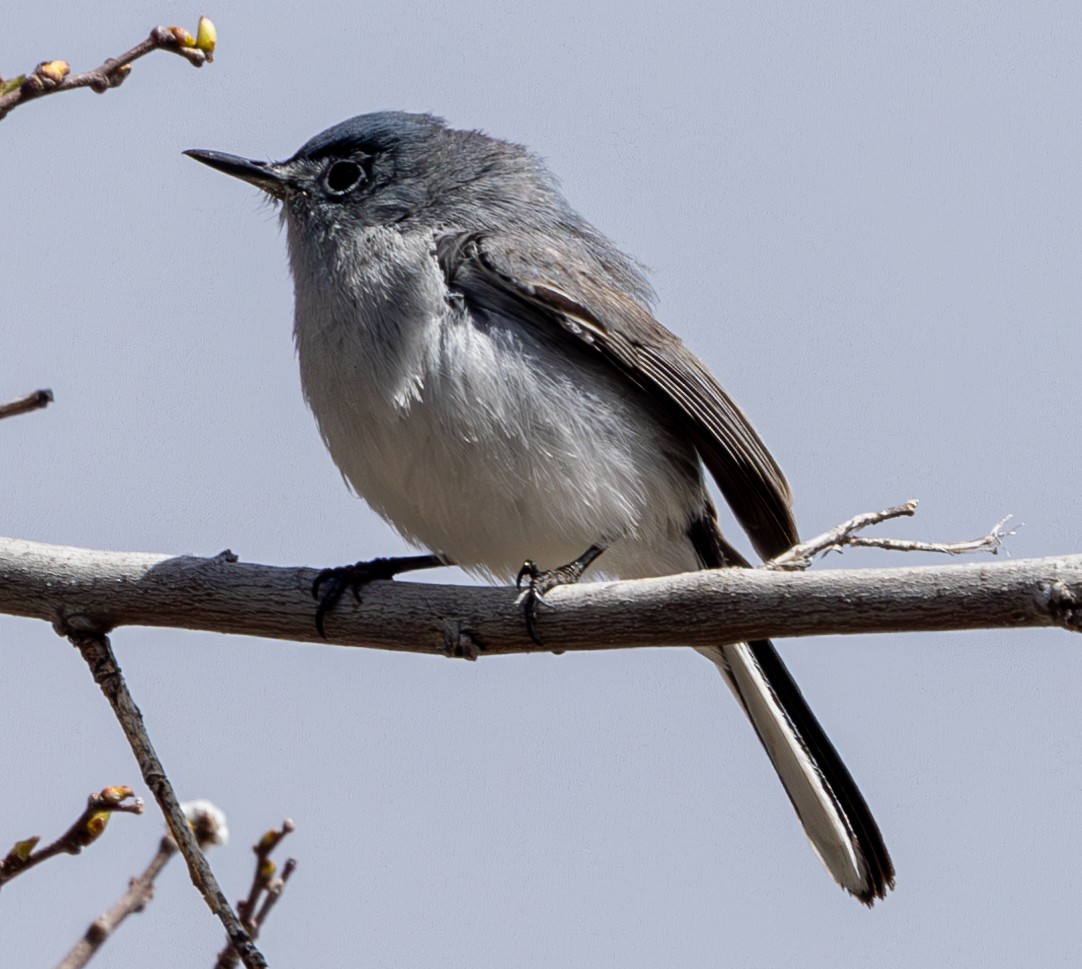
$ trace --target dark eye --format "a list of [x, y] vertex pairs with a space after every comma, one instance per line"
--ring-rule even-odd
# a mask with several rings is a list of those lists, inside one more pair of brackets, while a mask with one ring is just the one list
[[329, 192], [333, 194], [343, 194], [367, 180], [367, 175], [362, 165], [350, 160], [341, 160], [333, 163], [328, 169], [325, 176], [325, 184]]

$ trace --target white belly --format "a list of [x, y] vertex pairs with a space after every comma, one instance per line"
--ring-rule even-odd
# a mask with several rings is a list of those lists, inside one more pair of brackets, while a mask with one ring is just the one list
[[296, 337], [304, 390], [331, 455], [353, 489], [408, 540], [473, 571], [507, 579], [529, 558], [545, 569], [569, 562], [597, 542], [610, 547], [598, 563], [599, 572], [626, 576], [679, 571], [696, 566], [685, 532], [694, 511], [702, 506], [701, 486], [690, 445], [681, 449], [647, 407], [598, 361], [571, 361], [535, 335], [514, 325], [477, 326], [461, 307], [445, 300], [443, 276], [433, 261], [420, 263], [407, 291], [417, 297], [408, 305], [389, 286], [390, 300], [364, 299], [325, 313], [328, 301], [298, 290]]

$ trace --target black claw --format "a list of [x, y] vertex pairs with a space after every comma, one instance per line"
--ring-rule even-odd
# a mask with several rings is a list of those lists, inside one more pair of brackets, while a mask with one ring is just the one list
[[521, 600], [521, 605], [528, 634], [532, 642], [541, 648], [543, 644], [537, 629], [537, 606], [544, 603], [544, 593], [560, 585], [577, 583], [584, 571], [605, 550], [603, 545], [594, 545], [576, 560], [563, 566], [541, 572], [532, 560], [526, 560], [516, 576], [516, 587], [522, 589], [523, 580], [529, 578], [527, 588]]
[[361, 562], [355, 565], [325, 569], [318, 574], [312, 585], [312, 594], [318, 603], [315, 619], [316, 629], [323, 638], [327, 639], [324, 623], [325, 618], [340, 600], [347, 588], [352, 588], [355, 597], [359, 603], [359, 588], [380, 576], [370, 574], [366, 568], [370, 563]]
[[393, 579], [397, 575], [406, 571], [436, 567], [446, 564], [440, 557], [433, 555], [393, 558], [379, 558], [346, 566], [324, 569], [314, 579], [311, 591], [318, 603], [315, 619], [316, 629], [323, 638], [327, 638], [324, 626], [325, 618], [339, 601], [346, 590], [350, 589], [356, 602], [361, 603], [361, 590], [372, 581]]
[[523, 589], [523, 580], [528, 579], [527, 587], [521, 601], [521, 606], [525, 623], [530, 640], [539, 647], [543, 646], [537, 627], [537, 605], [544, 602], [543, 593], [553, 586], [545, 584], [556, 570], [545, 572], [540, 571], [534, 561], [527, 559], [523, 564], [516, 577], [516, 588]]
[[325, 569], [320, 572], [312, 583], [311, 592], [313, 599], [320, 600], [320, 590], [323, 584], [331, 578], [334, 571], [333, 569]]
[[522, 602], [523, 615], [529, 637], [536, 646], [540, 647], [544, 645], [537, 629], [537, 606], [544, 602], [542, 594], [532, 587], [527, 590]]
[[326, 615], [333, 607], [341, 596], [341, 591], [329, 593], [320, 600], [317, 606], [317, 610], [315, 616], [315, 625], [318, 632], [322, 638], [328, 639], [324, 625], [324, 619]]
[[516, 577], [516, 588], [522, 589], [523, 579], [529, 577], [531, 581], [531, 584], [539, 578], [541, 574], [536, 565], [532, 560], [525, 560]]

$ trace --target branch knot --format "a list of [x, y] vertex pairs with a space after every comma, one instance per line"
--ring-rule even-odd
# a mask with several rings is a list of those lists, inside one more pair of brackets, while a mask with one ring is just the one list
[[1047, 607], [1051, 616], [1060, 626], [1074, 632], [1082, 632], [1082, 603], [1070, 585], [1061, 581], [1055, 581], [1048, 589]]

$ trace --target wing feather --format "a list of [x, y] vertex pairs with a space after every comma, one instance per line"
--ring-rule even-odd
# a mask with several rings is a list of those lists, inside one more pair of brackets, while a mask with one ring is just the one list
[[700, 361], [642, 305], [606, 283], [603, 264], [592, 273], [570, 268], [555, 246], [540, 243], [526, 252], [520, 243], [498, 233], [445, 235], [437, 242], [437, 254], [452, 289], [465, 297], [531, 321], [536, 325], [556, 328], [589, 346], [674, 413], [688, 431], [702, 459], [757, 551], [765, 558], [771, 558], [799, 541], [791, 509], [791, 493], [784, 475], [743, 413]]

